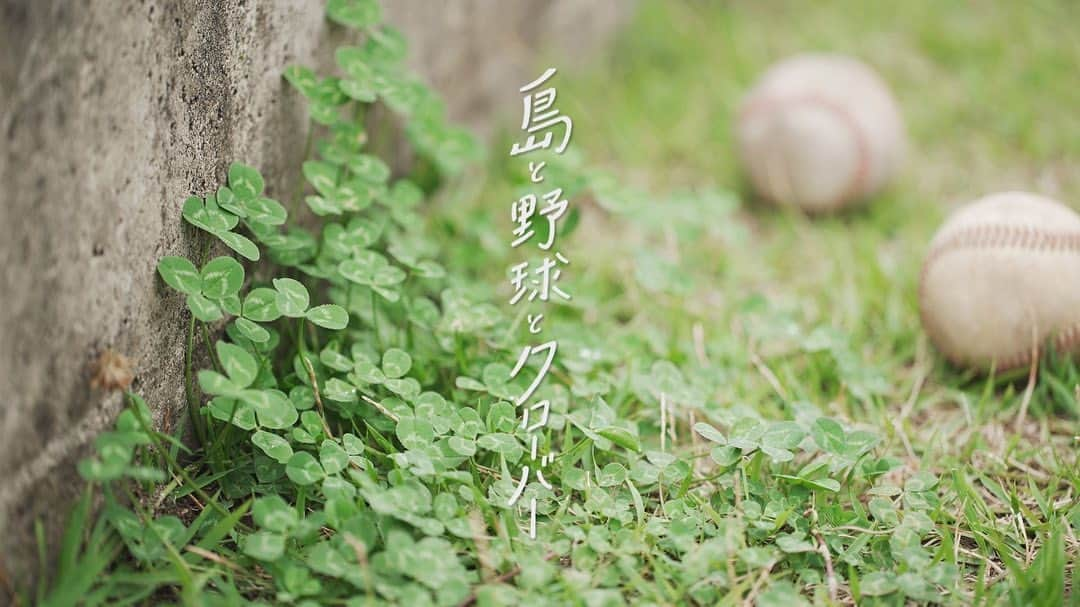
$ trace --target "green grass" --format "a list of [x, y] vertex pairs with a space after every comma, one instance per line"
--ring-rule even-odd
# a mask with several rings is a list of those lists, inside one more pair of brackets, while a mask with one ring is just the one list
[[[989, 378], [949, 367], [933, 350], [920, 326], [916, 298], [918, 274], [929, 239], [950, 209], [985, 194], [1008, 189], [1034, 190], [1080, 207], [1080, 89], [1074, 76], [1080, 61], [1080, 38], [1068, 27], [1080, 14], [1068, 2], [1028, 5], [916, 2], [875, 9], [856, 2], [817, 2], [814, 9], [791, 2], [682, 3], [646, 2], [601, 65], [563, 78], [559, 88], [562, 108], [576, 118], [575, 146], [619, 181], [650, 193], [634, 210], [610, 214], [582, 196], [586, 225], [564, 249], [575, 260], [576, 292], [587, 292], [582, 316], [599, 324], [625, 317], [621, 332], [655, 338], [656, 353], [723, 378], [704, 403], [684, 403], [676, 419], [689, 426], [689, 415], [720, 417], [725, 409], [744, 407], [773, 418], [791, 417], [793, 403], [803, 401], [886, 437], [882, 450], [903, 463], [888, 475], [895, 486], [921, 471], [939, 476], [936, 530], [923, 545], [947, 551], [965, 573], [947, 602], [1026, 600], [1028, 591], [1049, 581], [1022, 583], [1008, 572], [1032, 564], [1045, 541], [1065, 555], [1053, 565], [1053, 580], [1071, 579], [1080, 548], [1076, 539], [1080, 469], [1075, 366], [1069, 360], [1045, 362], [1026, 418], [1017, 420], [1026, 377]], [[879, 68], [899, 99], [910, 137], [906, 168], [892, 188], [852, 212], [812, 219], [759, 204], [745, 191], [736, 163], [730, 126], [740, 97], [769, 63], [804, 50], [848, 52]], [[648, 289], [637, 272], [656, 255], [666, 260], [682, 289]], [[655, 403], [628, 403], [619, 416], [656, 421]], [[736, 193], [741, 205], [676, 194], [712, 190]], [[469, 217], [484, 230], [499, 230], [479, 216]], [[675, 444], [691, 453], [684, 429]], [[501, 242], [484, 252], [497, 258]], [[1038, 604], [1059, 604], [1051, 593]]]
[[[1071, 29], [1080, 10], [1066, 3], [1041, 5], [911, 2], [876, 9], [859, 2], [729, 4], [645, 1], [607, 54], [588, 66], [559, 65], [559, 104], [576, 122], [570, 155], [548, 166], [546, 183], [566, 188], [575, 214], [564, 221], [557, 246], [571, 261], [561, 284], [574, 299], [547, 306], [543, 337], [560, 341], [555, 369], [539, 393], [554, 404], [543, 444], [559, 456], [546, 474], [556, 490], [528, 489], [541, 503], [539, 539], [524, 537], [522, 510], [504, 506], [522, 465], [526, 434], [515, 430], [507, 368], [530, 339], [509, 299], [508, 269], [521, 255], [510, 248], [509, 202], [525, 191], [523, 158], [507, 158], [511, 129], [492, 146], [490, 163], [445, 182], [420, 222], [407, 213], [368, 244], [410, 271], [408, 280], [380, 291], [338, 282], [333, 270], [283, 261], [264, 231], [247, 226], [278, 263], [266, 271], [306, 281], [314, 305], [324, 298], [349, 310], [348, 329], [322, 331], [301, 321], [267, 325], [282, 342], [277, 352], [229, 333], [236, 346], [215, 348], [230, 376], [203, 388], [215, 394], [237, 383], [287, 391], [299, 410], [314, 377], [327, 402], [307, 402], [295, 427], [286, 415], [254, 434], [228, 419], [197, 416], [212, 442], [191, 451], [144, 427], [144, 410], [135, 405], [99, 443], [129, 457], [86, 470], [134, 477], [137, 483], [96, 482], [92, 490], [105, 505], [95, 523], [86, 500], [75, 511], [44, 597], [48, 604], [381, 604], [712, 605], [1080, 604], [1071, 587], [1079, 552], [1078, 365], [1053, 355], [1044, 362], [1026, 416], [1019, 417], [1025, 373], [997, 378], [951, 368], [936, 354], [920, 328], [915, 293], [925, 245], [951, 206], [1007, 187], [1034, 190], [1080, 205], [1079, 39]], [[766, 65], [800, 49], [854, 53], [882, 71], [900, 100], [911, 138], [907, 167], [893, 188], [852, 212], [812, 219], [759, 204], [743, 191], [733, 154], [730, 119], [740, 96]], [[406, 377], [445, 399], [417, 398], [400, 383], [354, 380], [337, 367]], [[410, 257], [438, 258], [446, 277], [416, 277]], [[330, 397], [349, 388], [349, 380], [370, 405]], [[411, 174], [418, 183], [431, 183], [430, 161]], [[378, 206], [355, 216], [386, 219]], [[301, 362], [308, 352], [321, 354], [310, 368]], [[421, 298], [437, 307], [416, 313]]]

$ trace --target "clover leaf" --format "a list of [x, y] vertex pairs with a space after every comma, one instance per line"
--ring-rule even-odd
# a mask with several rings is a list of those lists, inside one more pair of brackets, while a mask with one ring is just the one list
[[354, 371], [348, 375], [350, 381], [355, 384], [361, 386], [373, 384], [381, 384], [387, 380], [385, 373], [378, 367], [369, 361], [365, 360], [356, 360], [354, 366]]
[[324, 249], [336, 258], [350, 257], [376, 243], [379, 239], [385, 227], [384, 223], [365, 220], [360, 218], [353, 218], [346, 227], [336, 223], [328, 224], [323, 232], [323, 239]]
[[245, 388], [253, 383], [258, 373], [258, 364], [252, 355], [239, 346], [222, 341], [217, 341], [216, 348], [218, 357], [225, 372], [232, 384], [240, 388]]
[[238, 224], [239, 218], [232, 214], [221, 210], [210, 198], [206, 200], [193, 196], [186, 199], [182, 208], [182, 215], [190, 223], [210, 233], [228, 232]]
[[371, 103], [377, 100], [377, 93], [374, 87], [367, 81], [348, 79], [342, 79], [339, 83], [342, 92], [350, 98], [356, 101]]
[[509, 461], [513, 462], [518, 460], [524, 454], [524, 449], [513, 435], [505, 433], [492, 433], [482, 435], [476, 440], [476, 444], [479, 448], [498, 453], [502, 455]]
[[327, 380], [323, 386], [322, 392], [326, 399], [338, 402], [351, 403], [357, 401], [357, 392], [356, 387], [336, 377]]
[[344, 329], [348, 323], [348, 314], [344, 308], [338, 305], [332, 304], [318, 306], [307, 310], [304, 316], [313, 323], [324, 328], [335, 330]]
[[[407, 43], [401, 32], [391, 27], [385, 25], [379, 28], [371, 30], [365, 44], [364, 49], [371, 62], [385, 64], [396, 63], [404, 59], [407, 53]], [[357, 2], [366, 0], [353, 0]]]
[[321, 305], [309, 309], [310, 296], [305, 286], [297, 280], [289, 278], [278, 278], [273, 281], [275, 292], [274, 302], [277, 310], [286, 317], [299, 318], [303, 317], [315, 324], [328, 329], [337, 330], [345, 328], [348, 323], [348, 313], [341, 306], [334, 304]]
[[228, 186], [220, 186], [217, 192], [216, 197], [217, 204], [222, 208], [241, 218], [246, 217], [246, 211], [242, 204], [240, 199], [236, 195]]
[[242, 287], [245, 275], [243, 266], [231, 257], [222, 256], [214, 259], [207, 263], [201, 271], [202, 287], [202, 294], [208, 298], [219, 300], [227, 296], [236, 294]]
[[166, 256], [161, 259], [158, 264], [158, 271], [164, 281], [171, 287], [176, 290], [189, 295], [201, 293], [202, 285], [202, 277], [194, 265], [184, 257]]
[[382, 17], [381, 5], [375, 0], [329, 0], [326, 8], [327, 16], [332, 20], [346, 26], [358, 29], [365, 29], [378, 24]]
[[342, 447], [332, 440], [326, 439], [321, 445], [319, 459], [323, 469], [327, 475], [334, 475], [348, 467], [349, 459], [348, 455]]
[[286, 395], [278, 390], [258, 390], [250, 389], [240, 392], [240, 398], [252, 407], [260, 426], [273, 429], [283, 429], [291, 427], [297, 420], [299, 415], [295, 407]]
[[259, 172], [254, 168], [234, 161], [230, 166], [228, 170], [228, 179], [229, 187], [234, 195], [242, 201], [246, 201], [254, 199], [259, 196], [263, 192], [265, 184], [263, 179]]
[[271, 339], [271, 335], [269, 331], [247, 318], [239, 317], [235, 319], [233, 324], [242, 336], [255, 343], [262, 344], [267, 342]]
[[[295, 508], [290, 506], [280, 495], [267, 495], [255, 499], [252, 505], [251, 512], [253, 521], [262, 529], [279, 533], [286, 534], [299, 524], [299, 517]], [[256, 432], [256, 435], [265, 433]]]
[[258, 261], [261, 257], [257, 246], [249, 239], [239, 234], [229, 231], [222, 232], [213, 232], [223, 243], [243, 257], [251, 261]]
[[845, 436], [845, 432], [842, 426], [834, 420], [823, 417], [816, 420], [811, 429], [811, 434], [815, 442], [822, 450], [836, 454], [842, 454], [846, 446]]
[[357, 253], [353, 258], [342, 261], [338, 266], [338, 271], [345, 279], [357, 284], [370, 287], [386, 299], [396, 301], [397, 293], [388, 289], [405, 280], [406, 276], [405, 272], [396, 266], [392, 266], [384, 256], [374, 251], [364, 250]]
[[416, 397], [421, 393], [422, 387], [416, 379], [408, 377], [396, 379], [388, 379], [384, 382], [384, 386], [399, 396], [407, 400], [411, 400]]
[[277, 292], [273, 289], [263, 287], [251, 290], [244, 299], [242, 309], [242, 316], [248, 319], [259, 322], [271, 322], [281, 317], [281, 313], [277, 306]]
[[376, 156], [363, 154], [359, 154], [350, 158], [347, 164], [350, 171], [355, 177], [366, 183], [373, 183], [378, 184], [385, 183], [390, 176], [391, 171], [388, 165]]
[[272, 199], [262, 196], [242, 202], [246, 215], [247, 220], [265, 225], [274, 226], [284, 224], [287, 218], [287, 211], [280, 203]]
[[275, 561], [279, 559], [284, 555], [285, 549], [285, 538], [281, 535], [265, 531], [262, 531], [250, 534], [244, 543], [244, 553], [256, 559], [269, 562]]
[[713, 426], [704, 422], [697, 422], [692, 428], [694, 432], [706, 439], [721, 445], [725, 445], [727, 441], [723, 434]]
[[396, 435], [406, 449], [420, 449], [428, 445], [432, 444], [435, 438], [434, 430], [430, 422], [423, 419], [412, 417], [402, 417], [398, 422], [395, 431]]
[[322, 350], [319, 358], [321, 363], [337, 371], [342, 372], [350, 371], [353, 367], [353, 361], [338, 350], [335, 344], [331, 344]]
[[[198, 376], [199, 384], [203, 391], [209, 394], [224, 396], [232, 398], [239, 397], [242, 391], [249, 386], [254, 379], [254, 375], [250, 375], [244, 367], [245, 362], [234, 360], [230, 361], [232, 367], [226, 367], [226, 373], [231, 371], [237, 375], [225, 375], [209, 369], [199, 371]], [[217, 349], [220, 357], [223, 350], [222, 345], [232, 346], [219, 341]], [[253, 358], [250, 364], [254, 365]], [[226, 353], [231, 352], [226, 349]]]
[[305, 196], [305, 201], [311, 211], [317, 216], [338, 215], [344, 212], [344, 205], [336, 199], [332, 197], [326, 197], [314, 195]]
[[362, 48], [355, 46], [342, 46], [335, 50], [335, 60], [339, 67], [348, 74], [351, 78], [365, 82], [370, 80], [374, 74], [374, 70], [368, 62], [368, 58], [366, 52]]
[[290, 480], [299, 485], [309, 485], [323, 479], [325, 475], [323, 468], [315, 458], [309, 453], [305, 451], [301, 451], [294, 454], [287, 464], [286, 469], [286, 473]]
[[[211, 195], [204, 199], [192, 196], [185, 200], [182, 210], [182, 215], [189, 223], [214, 235], [232, 249], [247, 259], [254, 261], [259, 259], [258, 248], [246, 237], [231, 231], [239, 223], [239, 216], [224, 210], [217, 204], [215, 196]], [[234, 206], [233, 197], [227, 195], [229, 206]]]
[[320, 80], [306, 96], [309, 101], [309, 114], [314, 121], [322, 125], [333, 126], [340, 121], [338, 106], [349, 99], [339, 88], [339, 79], [330, 77]]
[[416, 207], [423, 199], [423, 190], [411, 181], [402, 179], [395, 182], [379, 200], [383, 204], [392, 208], [403, 208], [410, 209]]
[[229, 169], [229, 186], [223, 186], [214, 194], [209, 195], [204, 199], [193, 196], [186, 199], [182, 209], [182, 215], [189, 223], [214, 235], [230, 248], [249, 260], [256, 261], [260, 256], [258, 248], [250, 239], [233, 231], [242, 216], [246, 219], [248, 227], [280, 225], [286, 221], [287, 213], [280, 203], [261, 195], [265, 186], [262, 176], [252, 167], [234, 162]]
[[244, 269], [236, 260], [229, 257], [219, 257], [212, 260], [205, 265], [200, 273], [191, 262], [179, 257], [165, 257], [159, 261], [158, 270], [164, 281], [173, 288], [187, 294], [187, 305], [197, 319], [206, 322], [215, 321], [223, 317], [222, 309], [232, 314], [239, 311], [237, 293], [244, 282]]
[[408, 353], [398, 348], [392, 348], [384, 352], [382, 359], [382, 368], [385, 375], [389, 378], [395, 379], [403, 377], [408, 372], [412, 365], [412, 360]]
[[[254, 411], [250, 404], [231, 397], [220, 395], [212, 399], [207, 407], [211, 415], [216, 419], [227, 422], [243, 430], [254, 430], [257, 426]], [[200, 371], [199, 382], [205, 391], [211, 392], [204, 383], [204, 377]]]
[[304, 316], [310, 301], [309, 293], [304, 285], [295, 279], [287, 278], [278, 278], [273, 280], [273, 284], [276, 291], [276, 305], [281, 314], [287, 317], [297, 318]]
[[253, 444], [258, 447], [269, 456], [280, 463], [284, 464], [288, 462], [293, 453], [291, 446], [287, 440], [275, 434], [261, 430], [259, 430], [252, 435], [251, 439]]
[[331, 197], [336, 193], [338, 174], [338, 168], [329, 163], [320, 161], [305, 161], [302, 166], [302, 171], [306, 180], [322, 195], [326, 197]]
[[285, 69], [282, 76], [305, 97], [309, 98], [314, 95], [318, 85], [319, 80], [315, 73], [309, 68], [302, 66], [294, 65]]

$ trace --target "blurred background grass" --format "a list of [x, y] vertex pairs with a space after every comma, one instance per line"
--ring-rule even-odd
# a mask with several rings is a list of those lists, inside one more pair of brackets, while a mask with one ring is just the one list
[[1080, 178], [1068, 163], [1078, 157], [1080, 90], [1075, 76], [1080, 63], [1080, 38], [1075, 29], [1080, 7], [1074, 2], [989, 3], [915, 1], [886, 6], [846, 1], [815, 2], [811, 9], [804, 3], [766, 1], [762, 2], [645, 2], [603, 65], [562, 88], [562, 102], [581, 119], [575, 143], [588, 149], [595, 160], [634, 170], [650, 167], [667, 167], [650, 179], [658, 185], [732, 184], [735, 176], [730, 123], [738, 99], [767, 65], [800, 51], [831, 51], [852, 54], [877, 68], [893, 88], [907, 120], [912, 142], [909, 170], [900, 188], [941, 203], [1010, 187], [1036, 188], [1061, 196], [1075, 194]]
[[[571, 149], [589, 169], [643, 194], [631, 203], [595, 204], [595, 191], [571, 201], [583, 213], [582, 228], [560, 242], [571, 259], [582, 259], [566, 277], [582, 284], [579, 305], [600, 304], [586, 318], [646, 318], [645, 325], [681, 328], [683, 339], [695, 323], [705, 323], [713, 334], [750, 321], [755, 314], [744, 314], [748, 299], [762, 298], [806, 330], [823, 326], [848, 339], [863, 360], [883, 364], [883, 375], [895, 383], [910, 382], [911, 368], [932, 363], [938, 373], [952, 372], [929, 354], [918, 320], [916, 293], [918, 273], [929, 240], [951, 208], [995, 191], [1019, 189], [1042, 193], [1076, 207], [1080, 202], [1080, 36], [1072, 25], [1080, 15], [1080, 5], [1070, 2], [994, 3], [917, 1], [890, 6], [835, 0], [806, 5], [792, 2], [643, 2], [610, 51], [591, 65], [575, 65], [556, 58], [559, 107], [576, 121]], [[850, 212], [815, 218], [757, 203], [740, 179], [731, 126], [740, 98], [767, 66], [791, 54], [806, 51], [845, 52], [877, 68], [897, 97], [910, 134], [905, 168], [891, 188]], [[516, 133], [510, 129], [494, 149], [486, 189], [452, 212], [483, 247], [470, 265], [499, 282], [511, 253], [506, 240], [509, 202], [523, 191], [506, 174], [522, 175], [525, 165], [504, 155]], [[653, 299], [655, 314], [636, 288], [644, 257], [682, 281], [680, 297]]]
[[[1049, 504], [1080, 529], [1080, 490], [1075, 363], [1055, 358], [1044, 365], [1029, 413], [1018, 419], [1026, 372], [993, 379], [949, 367], [934, 352], [920, 326], [916, 296], [918, 276], [928, 242], [950, 209], [989, 193], [1017, 188], [1049, 195], [1077, 209], [1080, 200], [1080, 5], [1074, 2], [907, 2], [886, 4], [831, 0], [811, 4], [792, 2], [641, 2], [635, 17], [602, 60], [583, 66], [556, 57], [558, 106], [576, 122], [571, 147], [589, 175], [609, 185], [577, 192], [570, 202], [582, 215], [573, 236], [560, 236], [561, 250], [573, 261], [564, 278], [574, 296], [574, 316], [606, 339], [608, 357], [633, 359], [639, 351], [695, 366], [721, 383], [704, 414], [722, 418], [725, 410], [747, 408], [769, 417], [790, 417], [801, 400], [887, 435], [887, 450], [904, 459], [907, 471], [930, 470], [943, 476], [944, 503], [956, 506], [983, 499], [987, 508], [965, 514], [963, 539], [983, 553], [1013, 552], [1030, 562], [1039, 540], [1008, 526], [1010, 512]], [[803, 50], [851, 53], [879, 70], [898, 99], [910, 134], [906, 166], [891, 188], [851, 212], [813, 218], [757, 203], [739, 178], [732, 136], [733, 115], [741, 96], [769, 64]], [[526, 162], [505, 156], [517, 132], [510, 130], [494, 149], [486, 185], [443, 206], [458, 234], [468, 234], [477, 246], [456, 250], [456, 267], [469, 267], [506, 293], [505, 271], [511, 264], [509, 205], [518, 195]], [[620, 416], [656, 424], [656, 412], [632, 400], [619, 405]], [[1075, 558], [1080, 549], [1071, 531], [1066, 549]], [[572, 321], [566, 338], [581, 338]], [[974, 491], [962, 478], [980, 479]]]

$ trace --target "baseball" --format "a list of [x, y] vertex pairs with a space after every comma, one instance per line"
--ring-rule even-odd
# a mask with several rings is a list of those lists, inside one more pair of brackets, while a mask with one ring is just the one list
[[807, 54], [793, 57], [772, 66], [745, 97], [739, 111], [735, 130], [741, 165], [758, 195], [774, 203], [794, 205], [808, 212], [821, 212], [835, 210], [879, 191], [898, 171], [904, 152], [904, 129], [899, 110], [885, 82], [870, 68], [856, 59], [840, 55]]
[[922, 323], [931, 340], [949, 360], [958, 365], [1003, 370], [1030, 364], [1033, 349], [1053, 340], [1059, 351], [1073, 351], [1080, 340], [1080, 216], [1062, 204], [1042, 196], [1018, 191], [990, 195], [960, 209], [947, 220], [932, 240], [920, 277], [919, 301]]

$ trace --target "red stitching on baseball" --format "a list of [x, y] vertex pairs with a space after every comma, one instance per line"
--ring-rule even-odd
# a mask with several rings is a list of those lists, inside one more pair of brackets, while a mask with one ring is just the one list
[[[1080, 253], [1080, 232], [1047, 232], [1032, 226], [1012, 226], [1004, 224], [985, 224], [966, 227], [958, 230], [948, 238], [931, 249], [921, 269], [919, 281], [919, 299], [920, 315], [925, 325], [936, 325], [928, 316], [925, 301], [926, 277], [932, 264], [947, 253], [963, 250], [985, 248], [1013, 248], [1038, 251], [1056, 251]], [[1069, 351], [1080, 344], [1080, 320], [1057, 331], [1050, 336], [1059, 352]], [[1031, 364], [1031, 351], [1026, 349], [1021, 352], [1010, 355], [999, 360], [996, 371], [1005, 371]], [[945, 352], [946, 357], [955, 364], [963, 364], [964, 360]]]
[[840, 196], [829, 204], [828, 208], [835, 208], [848, 201], [861, 197], [869, 174], [870, 162], [869, 142], [853, 115], [843, 106], [817, 94], [808, 93], [794, 96], [764, 98], [750, 103], [741, 110], [739, 118], [740, 122], [747, 120], [753, 115], [767, 109], [774, 109], [778, 107], [803, 104], [820, 107], [834, 114], [848, 129], [855, 141], [857, 157], [855, 170], [848, 185]]

